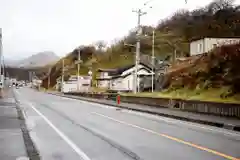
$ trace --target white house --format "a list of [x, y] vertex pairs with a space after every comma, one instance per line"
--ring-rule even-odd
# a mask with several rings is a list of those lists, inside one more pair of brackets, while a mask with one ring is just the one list
[[197, 55], [211, 51], [212, 49], [218, 46], [230, 44], [234, 44], [240, 42], [240, 38], [202, 38], [204, 39], [199, 39], [195, 40], [190, 43], [190, 54], [191, 56], [196, 55]]
[[[112, 90], [123, 91], [132, 91], [134, 86], [134, 81], [135, 65], [132, 65], [121, 68], [115, 69], [101, 69], [97, 70], [100, 72], [100, 76], [101, 77], [97, 78], [98, 83], [98, 87]], [[137, 74], [139, 78], [138, 79], [138, 83], [140, 83], [142, 77], [144, 76], [148, 76], [154, 74], [151, 69], [145, 65], [141, 64], [139, 64], [138, 68], [138, 72]]]
[[110, 87], [110, 81], [112, 76], [112, 72], [113, 73], [117, 70], [113, 69], [98, 69], [98, 71], [100, 74], [98, 78], [96, 78], [97, 82], [97, 87], [102, 88], [104, 88], [109, 89]]
[[67, 92], [88, 92], [90, 90], [91, 86], [91, 76], [79, 76], [79, 80], [78, 82], [78, 77], [76, 75], [72, 75], [68, 80], [68, 81], [63, 82], [62, 88], [62, 92], [66, 93]]

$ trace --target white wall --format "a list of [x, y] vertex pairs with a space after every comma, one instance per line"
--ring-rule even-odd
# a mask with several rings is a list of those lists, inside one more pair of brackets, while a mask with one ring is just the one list
[[108, 73], [109, 72], [100, 72], [100, 78], [109, 78], [110, 77]]
[[110, 87], [111, 90], [121, 90], [125, 87], [122, 85], [123, 78], [121, 77], [113, 79], [112, 79], [110, 83], [111, 84]]
[[98, 87], [103, 88], [108, 88], [110, 83], [110, 81], [108, 80], [98, 80]]
[[77, 91], [77, 83], [68, 83], [64, 82], [62, 86], [62, 92], [66, 93], [69, 92], [73, 92]]
[[228, 38], [230, 39], [226, 38], [217, 38], [219, 39], [213, 38], [205, 38], [205, 48], [206, 52], [211, 51], [214, 47], [219, 46], [231, 44], [237, 44], [235, 43], [240, 42], [240, 39], [238, 38]]
[[204, 39], [199, 39], [201, 40], [197, 40], [190, 43], [190, 54], [191, 56], [200, 54], [204, 53]]
[[238, 42], [240, 42], [240, 39], [238, 38], [206, 38], [198, 40], [197, 40], [190, 43], [190, 53], [191, 57], [193, 55], [197, 55], [211, 51], [214, 47], [224, 45], [230, 44], [234, 44]]
[[[135, 67], [133, 67], [125, 71], [121, 74], [121, 77], [109, 80], [98, 80], [98, 87], [103, 88], [108, 88], [112, 90], [133, 90], [134, 82], [134, 77]], [[140, 64], [138, 67], [138, 75], [148, 75], [153, 73], [149, 73], [147, 68], [144, 66]], [[107, 72], [101, 72], [100, 78], [109, 78], [108, 74], [105, 73]], [[132, 74], [125, 77], [124, 76], [130, 73]]]
[[[74, 92], [78, 91], [83, 92], [89, 91], [91, 86], [91, 77], [89, 76], [80, 76], [79, 79], [79, 84], [77, 80], [71, 79], [71, 81], [68, 81], [64, 82], [62, 88], [63, 86], [62, 90], [63, 88], [63, 92]], [[78, 89], [79, 86], [79, 91]]]
[[[97, 85], [97, 87], [102, 88], [109, 88], [110, 84], [110, 80], [98, 80]], [[100, 79], [110, 78], [109, 74], [107, 73], [109, 72], [100, 72]]]
[[[111, 84], [115, 84], [113, 85], [111, 85], [110, 89], [112, 90], [127, 91], [132, 91], [134, 88], [134, 71], [133, 69], [132, 74], [131, 74], [125, 77], [124, 78], [120, 77], [116, 79], [111, 80]], [[143, 69], [138, 71], [138, 75], [145, 75], [152, 74], [147, 71], [148, 70]], [[138, 83], [140, 83], [140, 78], [138, 78]]]

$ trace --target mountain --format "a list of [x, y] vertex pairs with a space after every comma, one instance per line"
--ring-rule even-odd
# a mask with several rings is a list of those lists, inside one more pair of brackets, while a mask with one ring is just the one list
[[44, 51], [46, 52], [41, 52], [33, 55], [27, 58], [23, 59], [19, 61], [12, 62], [12, 66], [13, 65], [17, 67], [31, 68], [32, 67], [41, 67], [55, 62], [59, 60], [59, 57], [54, 53], [50, 51]]
[[11, 66], [9, 67], [16, 66], [16, 63], [19, 61], [16, 60], [6, 59], [4, 59], [4, 62], [6, 66]]

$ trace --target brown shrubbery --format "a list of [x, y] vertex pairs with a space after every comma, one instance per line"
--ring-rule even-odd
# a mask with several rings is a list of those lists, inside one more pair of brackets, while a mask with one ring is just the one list
[[[202, 88], [206, 89], [210, 87], [213, 88], [219, 88], [225, 86], [229, 86], [231, 90], [231, 93], [235, 94], [240, 92], [240, 43], [236, 44], [223, 46], [217, 48], [211, 52], [201, 55], [197, 58], [193, 57], [192, 62], [186, 61], [187, 64], [182, 63], [171, 67], [171, 68], [180, 68], [169, 73], [171, 78], [170, 83], [172, 88], [176, 88], [187, 87], [191, 89], [195, 89], [199, 84]], [[185, 66], [182, 69], [181, 66]]]

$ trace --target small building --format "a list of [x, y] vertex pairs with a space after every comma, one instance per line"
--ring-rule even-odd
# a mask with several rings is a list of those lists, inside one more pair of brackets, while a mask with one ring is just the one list
[[[66, 93], [67, 92], [86, 92], [90, 91], [91, 87], [91, 76], [79, 76], [79, 82], [78, 80], [78, 76], [76, 75], [71, 75], [69, 79], [67, 80], [69, 81], [64, 81], [62, 87], [62, 92]], [[57, 82], [61, 84], [61, 82], [59, 82], [60, 79], [57, 80], [59, 81]]]
[[240, 38], [211, 38], [207, 37], [202, 39], [197, 39], [193, 40], [190, 44], [190, 55], [192, 56], [202, 54], [210, 51], [214, 48], [222, 45], [235, 44], [239, 42], [240, 42]]
[[[100, 76], [96, 79], [97, 81], [97, 85], [99, 88], [103, 88], [116, 91], [132, 91], [134, 88], [134, 81], [135, 65], [130, 65], [125, 67], [114, 69], [99, 69], [98, 72], [100, 72]], [[140, 63], [138, 67], [138, 74], [137, 72], [138, 78], [138, 82], [140, 86], [141, 79], [145, 76], [149, 76], [153, 74], [152, 69], [145, 65], [141, 63]]]

